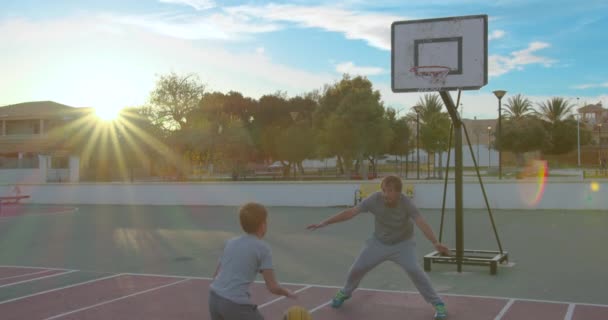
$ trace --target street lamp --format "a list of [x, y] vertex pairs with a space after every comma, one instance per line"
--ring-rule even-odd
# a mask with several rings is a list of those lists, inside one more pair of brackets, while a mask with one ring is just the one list
[[[577, 109], [576, 119], [577, 117], [577, 163], [579, 168], [581, 167], [581, 163], [580, 144], [580, 112], [579, 114]], [[577, 97], [577, 107], [580, 107], [579, 102], [579, 97]]]
[[[476, 134], [477, 154], [476, 160], [479, 164], [480, 159], [479, 156], [479, 129], [476, 125], [475, 134]], [[474, 116], [475, 124], [477, 121], [475, 120], [477, 120], [476, 116]]]
[[602, 161], [601, 153], [602, 149], [601, 134], [602, 123], [598, 123], [598, 159], [601, 167]]
[[488, 126], [488, 160], [488, 171], [490, 170], [491, 166], [491, 155], [490, 151], [491, 133], [492, 127], [490, 126]]
[[421, 179], [420, 178], [420, 167], [419, 162], [420, 164], [419, 144], [419, 106], [413, 106], [414, 110], [416, 113], [416, 146], [417, 166], [417, 180]]
[[[498, 123], [497, 136], [499, 143], [502, 143], [501, 128], [501, 100], [507, 92], [504, 90], [496, 90], [492, 92], [494, 93], [494, 95], [498, 98], [499, 102], [499, 106], [498, 113], [499, 111], [498, 119]], [[499, 169], [498, 171], [499, 179], [502, 179], [502, 147], [498, 147], [499, 159]]]

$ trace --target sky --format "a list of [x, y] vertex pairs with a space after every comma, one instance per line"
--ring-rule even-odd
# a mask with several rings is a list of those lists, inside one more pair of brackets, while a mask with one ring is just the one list
[[91, 107], [107, 110], [146, 104], [160, 74], [196, 74], [209, 91], [237, 91], [254, 98], [282, 91], [291, 97], [320, 89], [341, 79], [344, 73], [366, 76], [380, 92], [385, 106], [406, 112], [420, 99], [422, 93], [394, 93], [391, 89], [391, 23], [400, 21], [484, 14], [488, 16], [488, 83], [478, 90], [461, 91], [462, 114], [466, 118], [490, 119], [498, 117], [498, 101], [491, 91], [507, 90], [503, 103], [511, 96], [521, 94], [538, 103], [554, 97], [564, 97], [577, 106], [600, 102], [608, 108], [608, 35], [608, 2], [604, 0], [573, 1], [567, 0], [409, 0], [345, 1], [313, 0], [273, 1], [155, 0], [0, 0], [0, 106], [31, 101], [50, 100], [76, 107]]

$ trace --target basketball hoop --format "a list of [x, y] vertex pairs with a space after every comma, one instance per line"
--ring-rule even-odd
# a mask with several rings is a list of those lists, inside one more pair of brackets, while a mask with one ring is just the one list
[[413, 72], [416, 76], [418, 78], [426, 79], [430, 84], [437, 85], [445, 85], [445, 80], [447, 76], [451, 70], [449, 67], [443, 66], [417, 66], [410, 68], [410, 72]]

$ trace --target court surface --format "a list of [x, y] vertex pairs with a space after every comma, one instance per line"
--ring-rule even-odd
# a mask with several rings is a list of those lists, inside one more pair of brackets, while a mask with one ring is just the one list
[[[78, 206], [77, 210], [67, 210], [65, 206], [27, 206], [21, 213], [0, 218], [0, 314], [5, 319], [208, 319], [206, 302], [209, 282], [225, 240], [240, 234], [235, 207]], [[589, 211], [502, 211], [494, 212], [503, 247], [510, 255], [510, 264], [501, 266], [496, 276], [490, 276], [488, 267], [464, 266], [464, 272], [458, 273], [454, 265], [434, 265], [428, 276], [447, 303], [451, 319], [606, 319], [608, 296], [604, 291], [606, 256], [601, 254], [608, 237], [604, 229], [608, 224], [606, 213]], [[269, 232], [266, 239], [273, 250], [273, 259], [278, 279], [298, 293], [297, 301], [269, 295], [262, 283], [255, 283], [251, 289], [254, 301], [267, 319], [279, 319], [288, 306], [296, 304], [311, 310], [314, 319], [432, 319], [433, 310], [417, 293], [407, 277], [397, 266], [387, 262], [369, 273], [354, 296], [340, 309], [334, 310], [327, 304], [344, 280], [346, 271], [373, 229], [371, 216], [363, 215], [353, 220], [313, 232], [306, 231], [305, 227], [341, 210], [343, 208], [316, 208], [270, 207]], [[469, 249], [497, 249], [486, 211], [465, 210], [465, 247]], [[446, 214], [445, 243], [453, 244], [453, 211]], [[437, 210], [422, 210], [437, 233], [440, 214]], [[431, 250], [430, 245], [417, 231], [419, 259]]]

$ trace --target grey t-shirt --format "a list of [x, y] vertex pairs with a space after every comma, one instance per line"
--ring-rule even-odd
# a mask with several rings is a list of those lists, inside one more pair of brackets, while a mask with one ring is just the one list
[[210, 286], [213, 291], [220, 296], [239, 304], [251, 304], [250, 300], [249, 287], [251, 283], [255, 280], [257, 274], [263, 270], [268, 269], [273, 269], [270, 246], [267, 243], [259, 239], [254, 235], [247, 234], [227, 241], [220, 261], [220, 271]]
[[394, 244], [403, 241], [412, 237], [414, 228], [414, 219], [418, 217], [420, 213], [409, 198], [402, 193], [396, 207], [392, 208], [386, 206], [381, 192], [375, 192], [361, 202], [357, 207], [360, 212], [370, 212], [374, 215], [375, 223], [374, 237], [381, 242], [385, 244]]

